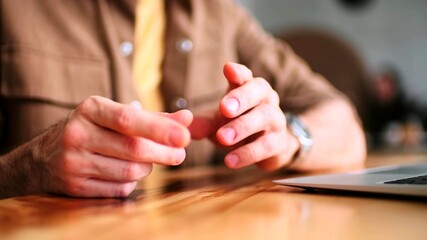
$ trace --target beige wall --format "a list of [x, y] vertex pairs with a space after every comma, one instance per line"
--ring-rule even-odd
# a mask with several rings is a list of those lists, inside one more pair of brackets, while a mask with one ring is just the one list
[[359, 12], [350, 12], [344, 9], [333, 0], [240, 0], [258, 18], [265, 28], [273, 32], [298, 26], [316, 26], [337, 32], [354, 45], [360, 52], [371, 70], [375, 70], [382, 62], [390, 62], [398, 66], [403, 76], [407, 89], [410, 94], [421, 98], [427, 102], [427, 1], [423, 0], [376, 0], [369, 8]]

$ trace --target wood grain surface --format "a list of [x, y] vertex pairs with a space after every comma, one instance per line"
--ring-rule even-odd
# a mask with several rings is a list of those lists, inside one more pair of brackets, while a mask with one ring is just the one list
[[[196, 239], [427, 239], [427, 204], [425, 199], [412, 199], [380, 196], [317, 192], [308, 192], [300, 189], [274, 185], [270, 180], [299, 175], [288, 171], [268, 173], [252, 168], [234, 171], [219, 167], [201, 167], [190, 169], [169, 171], [158, 169], [141, 183], [128, 199], [83, 199], [47, 194], [26, 196], [0, 200], [0, 239]], [[427, 159], [427, 155], [371, 154], [368, 159], [368, 166], [375, 166], [399, 163], [403, 161], [409, 162]]]

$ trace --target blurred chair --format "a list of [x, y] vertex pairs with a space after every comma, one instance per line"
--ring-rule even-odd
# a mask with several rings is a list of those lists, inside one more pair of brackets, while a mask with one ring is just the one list
[[317, 29], [307, 28], [302, 28], [294, 30], [282, 32], [275, 36], [283, 40], [289, 44], [299, 56], [305, 60], [314, 71], [322, 75], [327, 79], [338, 89], [350, 98], [359, 113], [361, 118], [364, 123], [368, 117], [368, 108], [370, 92], [366, 68], [364, 63], [359, 55], [352, 46], [343, 39], [333, 33]]

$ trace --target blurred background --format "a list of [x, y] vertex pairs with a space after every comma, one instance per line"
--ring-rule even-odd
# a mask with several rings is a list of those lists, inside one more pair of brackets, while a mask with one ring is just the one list
[[326, 0], [322, 1], [304, 0], [239, 0], [242, 4], [256, 17], [266, 30], [290, 44], [297, 53], [309, 63], [313, 70], [322, 74], [354, 102], [363, 122], [368, 138], [370, 150], [425, 151], [427, 144], [427, 66], [427, 1], [423, 0]]

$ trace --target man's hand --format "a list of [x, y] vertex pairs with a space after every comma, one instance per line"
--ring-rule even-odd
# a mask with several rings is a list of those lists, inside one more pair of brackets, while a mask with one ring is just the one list
[[239, 168], [254, 164], [266, 170], [275, 170], [289, 163], [292, 158], [299, 147], [298, 143], [294, 136], [289, 133], [287, 128], [285, 116], [279, 106], [279, 98], [277, 94], [266, 80], [261, 78], [254, 78], [251, 71], [245, 66], [233, 63], [229, 63], [224, 66], [224, 75], [228, 80], [230, 85], [229, 90], [220, 102], [218, 113], [214, 119], [196, 118], [190, 129], [194, 138], [199, 138], [208, 137], [215, 131], [215, 140], [220, 144], [228, 147], [232, 150], [226, 155], [225, 160], [226, 165], [231, 168]]
[[73, 196], [86, 197], [125, 197], [131, 193], [139, 180], [145, 177], [151, 172], [153, 163], [165, 165], [180, 165], [186, 156], [184, 148], [190, 142], [190, 134], [187, 128], [193, 117], [190, 111], [184, 110], [171, 114], [150, 112], [127, 105], [123, 105], [101, 97], [90, 97], [82, 103], [69, 115], [68, 119], [49, 129], [40, 136], [34, 139], [29, 146], [33, 149], [33, 158], [30, 163], [35, 166], [40, 166], [39, 171], [41, 191], [59, 193]]

